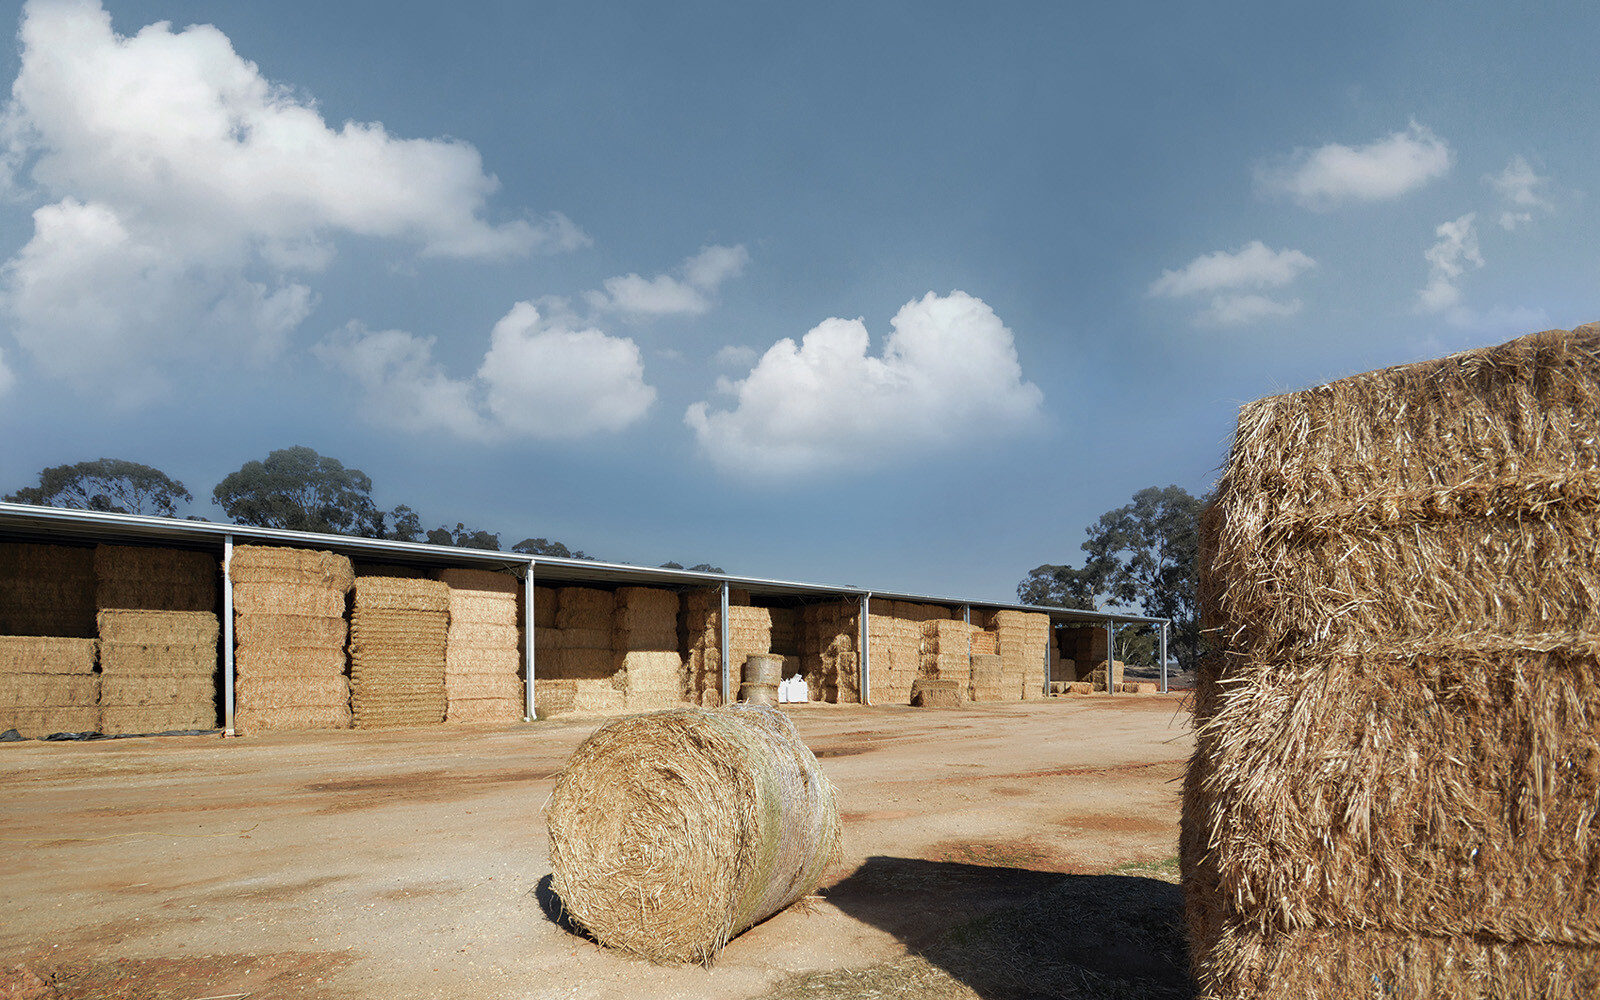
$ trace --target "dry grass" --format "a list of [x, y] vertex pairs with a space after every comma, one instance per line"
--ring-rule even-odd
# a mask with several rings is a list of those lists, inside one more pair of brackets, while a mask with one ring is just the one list
[[571, 918], [603, 943], [662, 963], [695, 962], [709, 965], [732, 936], [814, 891], [827, 867], [838, 860], [840, 829], [833, 788], [785, 715], [772, 709], [734, 706], [716, 712], [687, 708], [619, 720], [599, 729], [575, 751], [557, 783], [547, 811], [554, 888]]

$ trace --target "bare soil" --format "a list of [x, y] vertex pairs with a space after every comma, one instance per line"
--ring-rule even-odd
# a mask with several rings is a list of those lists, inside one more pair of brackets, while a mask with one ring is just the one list
[[568, 754], [604, 720], [558, 720], [503, 727], [449, 727], [381, 733], [331, 732], [0, 745], [0, 1000], [183, 1000], [248, 997], [700, 998], [823, 997], [1189, 996], [1178, 937], [1175, 881], [1179, 780], [1193, 743], [1187, 707], [1178, 695], [1069, 698], [948, 710], [790, 705], [797, 726], [839, 790], [846, 856], [818, 895], [735, 938], [714, 967], [660, 967], [609, 952], [566, 926], [550, 889], [542, 807]]

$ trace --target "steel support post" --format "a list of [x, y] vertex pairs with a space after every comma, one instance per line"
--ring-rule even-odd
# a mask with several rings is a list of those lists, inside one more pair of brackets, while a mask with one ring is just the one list
[[224, 737], [235, 736], [235, 671], [233, 594], [231, 578], [231, 561], [234, 547], [232, 534], [224, 535], [224, 551], [222, 563], [223, 586], [222, 639], [223, 661], [223, 709]]
[[1159, 653], [1161, 665], [1161, 693], [1168, 693], [1168, 636], [1169, 622], [1162, 622], [1160, 629]]
[[536, 646], [535, 605], [535, 559], [529, 558], [524, 577], [524, 615], [523, 646], [525, 666], [525, 722], [533, 722], [536, 718], [535, 684], [536, 672], [535, 654]]
[[1106, 623], [1106, 631], [1108, 643], [1107, 660], [1107, 682], [1108, 694], [1115, 694], [1116, 686], [1114, 668], [1115, 641], [1114, 634], [1114, 624], [1109, 618]]
[[973, 649], [971, 631], [970, 627], [971, 623], [971, 604], [963, 604], [963, 621], [968, 627], [966, 632], [967, 636], [968, 671], [970, 684], [970, 678], [972, 666]]
[[721, 699], [724, 705], [731, 703], [730, 681], [731, 677], [729, 613], [729, 583], [725, 580], [721, 583], [720, 598], [719, 629], [720, 629]]
[[858, 660], [860, 692], [859, 700], [862, 705], [871, 705], [870, 694], [870, 606], [871, 592], [867, 592], [860, 597], [859, 627], [859, 656]]

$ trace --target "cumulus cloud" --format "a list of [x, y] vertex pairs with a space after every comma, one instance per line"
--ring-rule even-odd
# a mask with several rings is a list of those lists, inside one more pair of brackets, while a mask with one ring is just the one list
[[1469, 268], [1476, 269], [1485, 266], [1480, 252], [1475, 226], [1476, 213], [1468, 213], [1456, 219], [1440, 224], [1434, 232], [1438, 240], [1423, 253], [1429, 264], [1429, 281], [1417, 294], [1417, 311], [1424, 313], [1441, 313], [1457, 309], [1462, 301], [1459, 280]]
[[512, 437], [569, 439], [622, 430], [642, 418], [656, 399], [656, 390], [645, 383], [641, 351], [631, 339], [613, 337], [596, 328], [576, 328], [562, 319], [545, 317], [534, 302], [518, 302], [492, 329], [488, 351], [474, 377], [451, 378], [433, 356], [434, 339], [396, 330], [371, 331], [353, 322], [312, 348], [331, 367], [353, 378], [364, 390], [363, 413], [372, 423], [408, 431], [442, 430], [467, 439], [496, 440]]
[[1284, 318], [1299, 312], [1301, 300], [1281, 301], [1259, 294], [1260, 290], [1286, 287], [1317, 263], [1302, 251], [1290, 249], [1273, 250], [1257, 239], [1235, 251], [1217, 251], [1199, 256], [1181, 269], [1167, 270], [1148, 287], [1147, 294], [1152, 297], [1177, 298], [1203, 294], [1213, 295], [1209, 306], [1195, 317], [1196, 324], [1215, 327], [1239, 326], [1274, 318]]
[[405, 139], [389, 135], [381, 124], [349, 122], [331, 129], [313, 103], [266, 79], [215, 27], [200, 25], [175, 32], [163, 21], [126, 38], [113, 33], [109, 15], [93, 0], [32, 0], [22, 13], [20, 70], [0, 119], [9, 194], [48, 202], [35, 213], [34, 236], [0, 273], [0, 307], [8, 314], [19, 344], [45, 371], [87, 383], [151, 384], [161, 357], [208, 348], [271, 354], [307, 315], [315, 300], [303, 277], [328, 265], [338, 233], [406, 240], [427, 256], [486, 257], [579, 246], [588, 239], [565, 217], [493, 224], [482, 213], [497, 185], [472, 146], [458, 141]]
[[1542, 193], [1548, 186], [1549, 178], [1536, 173], [1523, 156], [1519, 155], [1513, 157], [1504, 170], [1497, 175], [1485, 175], [1482, 179], [1496, 191], [1505, 206], [1498, 219], [1499, 225], [1508, 230], [1513, 230], [1534, 220], [1533, 210], [1548, 212], [1555, 210], [1553, 202]]
[[1396, 132], [1362, 147], [1332, 143], [1313, 149], [1298, 149], [1278, 162], [1260, 165], [1256, 171], [1257, 184], [1267, 193], [1285, 195], [1306, 208], [1322, 211], [1350, 201], [1377, 201], [1393, 199], [1449, 172], [1455, 155], [1446, 141], [1413, 120], [1406, 131]]
[[683, 261], [673, 274], [660, 274], [648, 279], [634, 273], [605, 279], [602, 290], [589, 291], [584, 297], [596, 312], [614, 311], [636, 317], [703, 314], [710, 309], [712, 296], [724, 281], [741, 273], [748, 260], [748, 251], [741, 245], [731, 247], [711, 245]]
[[1011, 332], [982, 300], [956, 290], [946, 297], [932, 293], [904, 305], [894, 317], [880, 356], [869, 356], [870, 338], [863, 321], [829, 318], [804, 335], [799, 345], [787, 337], [770, 347], [744, 379], [719, 384], [736, 399], [731, 410], [713, 410], [706, 401], [692, 404], [684, 415], [704, 454], [727, 473], [768, 480], [861, 467], [877, 462], [906, 460], [984, 434], [1006, 433], [1034, 423], [1041, 411], [1043, 395], [1036, 385], [1023, 380]]

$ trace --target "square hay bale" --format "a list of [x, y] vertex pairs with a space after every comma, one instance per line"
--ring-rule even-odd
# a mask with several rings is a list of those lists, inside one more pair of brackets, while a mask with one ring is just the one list
[[217, 700], [218, 686], [214, 676], [176, 673], [152, 675], [132, 675], [108, 673], [101, 677], [100, 705], [107, 706], [181, 708], [203, 708], [214, 711]]
[[102, 705], [99, 710], [101, 719], [101, 732], [111, 735], [140, 734], [152, 734], [176, 731], [214, 730], [218, 728], [218, 714], [214, 704], [209, 702], [151, 706]]
[[288, 615], [325, 618], [343, 618], [346, 612], [347, 594], [334, 589], [269, 581], [265, 582], [235, 582], [232, 586], [235, 618], [256, 615]]
[[585, 587], [562, 587], [557, 589], [557, 607], [554, 626], [564, 630], [603, 630], [609, 633], [615, 608], [615, 594], [610, 591]]
[[276, 706], [260, 710], [239, 705], [235, 713], [235, 732], [242, 737], [268, 731], [352, 729], [352, 712], [349, 703], [308, 706]]
[[446, 710], [445, 674], [448, 639], [449, 586], [443, 582], [416, 578], [358, 576], [353, 587], [350, 635], [351, 705], [354, 728], [364, 729], [421, 726], [443, 723]]
[[263, 651], [279, 649], [316, 649], [344, 651], [348, 636], [348, 623], [342, 618], [330, 618], [293, 615], [255, 614], [247, 616], [236, 616], [234, 636], [237, 647]]
[[354, 574], [352, 563], [347, 557], [330, 552], [277, 546], [239, 545], [234, 548], [229, 565], [229, 578], [236, 583], [280, 583], [332, 589], [340, 593], [348, 592], [353, 584]]
[[[237, 708], [267, 715], [278, 709], [321, 708], [348, 708], [350, 697], [349, 680], [342, 674], [310, 674], [299, 676], [245, 674], [237, 678], [236, 685]], [[276, 728], [297, 728], [291, 725], [282, 724]]]
[[911, 695], [911, 704], [918, 707], [942, 707], [949, 708], [960, 707], [966, 698], [958, 681], [926, 678], [920, 678], [915, 681]]
[[446, 646], [445, 664], [447, 677], [456, 674], [502, 675], [517, 676], [521, 669], [521, 651], [516, 648], [470, 646], [451, 643]]
[[[0, 711], [19, 708], [38, 709], [57, 707], [93, 707], [99, 703], [99, 678], [92, 674], [51, 673], [47, 674], [0, 673]], [[0, 730], [11, 727], [0, 724]]]
[[1202, 614], [1219, 647], [1200, 666], [1196, 695], [1197, 747], [1185, 782], [1181, 855], [1194, 972], [1204, 994], [1224, 1000], [1291, 995], [1423, 995], [1442, 998], [1590, 996], [1600, 984], [1600, 909], [1594, 905], [1600, 858], [1600, 618], [1600, 555], [1593, 528], [1600, 494], [1600, 327], [1590, 324], [1433, 361], [1374, 372], [1245, 406], [1228, 464], [1202, 525]]
[[521, 702], [524, 694], [524, 686], [521, 678], [513, 674], [458, 674], [446, 676], [445, 692], [448, 700], [483, 699], [507, 699]]
[[432, 575], [433, 579], [446, 584], [452, 592], [459, 591], [504, 595], [516, 598], [522, 593], [523, 581], [513, 574], [506, 572], [465, 568], [446, 568], [435, 571]]
[[94, 548], [86, 547], [7, 542], [0, 544], [0, 635], [91, 638], [95, 636], [95, 597]]
[[218, 671], [220, 663], [217, 647], [212, 645], [172, 644], [102, 641], [100, 645], [100, 665], [103, 675], [136, 678], [179, 677], [202, 679], [209, 683]]
[[104, 642], [152, 645], [217, 645], [220, 634], [218, 616], [211, 612], [119, 610], [101, 610], [97, 615], [99, 638]]
[[0, 707], [0, 730], [15, 729], [25, 738], [39, 740], [58, 732], [89, 733], [102, 731], [101, 709], [97, 705], [30, 708], [25, 707], [9, 708]]
[[457, 724], [476, 724], [520, 722], [524, 718], [525, 704], [519, 691], [517, 698], [474, 698], [466, 699], [450, 698], [447, 703], [446, 722]]
[[539, 628], [554, 628], [556, 624], [557, 594], [555, 588], [535, 585], [534, 590], [534, 625]]
[[0, 636], [0, 675], [11, 673], [40, 674], [88, 674], [94, 671], [97, 661], [97, 639], [39, 636]]
[[214, 555], [200, 551], [101, 544], [94, 549], [94, 567], [96, 578], [96, 606], [101, 609], [113, 608], [176, 611], [216, 611], [219, 590], [220, 562]]

